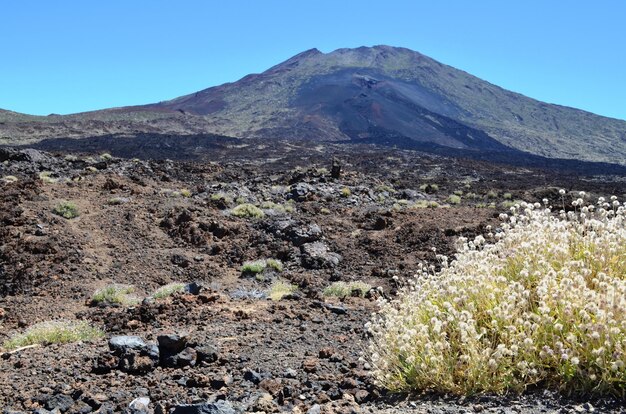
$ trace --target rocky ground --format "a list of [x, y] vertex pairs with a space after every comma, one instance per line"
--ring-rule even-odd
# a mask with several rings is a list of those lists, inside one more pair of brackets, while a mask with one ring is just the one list
[[[40, 346], [3, 353], [0, 362], [0, 406], [7, 412], [107, 413], [111, 412], [160, 413], [299, 412], [303, 413], [378, 412], [623, 412], [620, 401], [573, 400], [552, 391], [533, 390], [521, 397], [482, 396], [466, 400], [447, 396], [391, 396], [375, 386], [363, 358], [368, 336], [364, 328], [380, 296], [393, 297], [397, 284], [411, 275], [419, 262], [436, 263], [435, 254], [453, 254], [455, 241], [459, 236], [473, 237], [498, 224], [498, 215], [517, 199], [564, 204], [557, 189], [624, 196], [626, 185], [622, 177], [582, 177], [447, 158], [413, 152], [364, 146], [357, 152], [338, 145], [284, 145], [271, 148], [260, 144], [217, 149], [198, 162], [129, 160], [103, 156], [52, 154], [31, 150], [0, 149], [0, 342], [39, 322], [57, 319], [85, 320], [105, 331], [105, 337], [91, 342]], [[95, 290], [112, 283], [133, 284], [138, 302], [125, 305], [93, 305], [90, 300]], [[366, 294], [341, 298], [324, 295], [324, 289], [336, 281], [362, 281], [373, 287]], [[279, 259], [284, 268], [254, 276], [240, 272], [245, 261]], [[187, 291], [161, 299], [150, 298], [155, 289], [171, 282], [189, 283]], [[276, 301], [267, 297], [277, 279], [296, 285], [298, 290]], [[81, 215], [68, 220], [52, 212], [61, 201], [73, 202]], [[237, 217], [236, 206], [247, 203], [260, 207], [264, 217]]]

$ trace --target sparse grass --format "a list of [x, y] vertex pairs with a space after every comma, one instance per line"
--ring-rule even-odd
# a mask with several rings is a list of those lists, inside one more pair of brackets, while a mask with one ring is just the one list
[[102, 304], [100, 303], [108, 304], [131, 305], [137, 303], [138, 299], [132, 295], [135, 290], [133, 286], [121, 284], [112, 284], [96, 291], [91, 298], [91, 302], [94, 304]]
[[266, 260], [259, 260], [255, 261], [246, 262], [242, 265], [241, 269], [241, 273], [244, 274], [258, 274], [263, 272], [267, 266]]
[[426, 183], [419, 186], [420, 190], [425, 192], [428, 193], [434, 193], [438, 191], [439, 190], [439, 186], [436, 184], [434, 184]]
[[277, 272], [282, 272], [283, 270], [283, 265], [281, 261], [276, 259], [268, 259], [264, 262], [266, 263], [266, 267], [271, 269]]
[[61, 216], [67, 219], [71, 219], [75, 218], [79, 216], [79, 212], [78, 208], [74, 203], [67, 201], [62, 201], [56, 206], [52, 210], [54, 214]]
[[227, 204], [232, 204], [234, 200], [230, 196], [223, 192], [218, 192], [220, 193], [215, 193], [211, 195], [210, 199], [212, 200], [210, 201], [217, 201], [222, 200]]
[[324, 289], [323, 295], [329, 297], [336, 297], [343, 298], [351, 296], [355, 294], [360, 297], [364, 297], [367, 292], [371, 290], [372, 286], [366, 283], [361, 281], [357, 281], [349, 282], [338, 281], [333, 283], [329, 286]]
[[350, 197], [352, 193], [349, 187], [343, 187], [340, 192], [341, 196], [345, 198]]
[[163, 286], [157, 289], [151, 296], [156, 299], [160, 299], [168, 297], [175, 293], [182, 292], [185, 290], [186, 283], [174, 282]]
[[461, 198], [459, 195], [453, 194], [447, 198], [448, 203], [457, 205], [461, 203]]
[[503, 194], [503, 198], [506, 200], [508, 200], [512, 199], [512, 194], [508, 192]]
[[375, 191], [379, 193], [386, 192], [390, 194], [392, 194], [396, 193], [396, 191], [393, 187], [386, 185], [380, 185], [376, 187]]
[[113, 158], [111, 154], [107, 153], [104, 153], [100, 155], [100, 159], [106, 161], [108, 161], [112, 159]]
[[179, 191], [180, 195], [186, 198], [188, 198], [192, 196], [192, 192], [188, 189], [186, 188], [184, 188]]
[[129, 200], [128, 198], [120, 197], [112, 197], [114, 198], [110, 198], [107, 203], [110, 205], [119, 205], [124, 204], [129, 202]]
[[18, 178], [12, 175], [7, 175], [2, 178], [2, 181], [6, 183], [13, 183], [18, 181]]
[[242, 265], [241, 270], [242, 275], [254, 275], [256, 280], [260, 281], [264, 281], [266, 276], [262, 273], [269, 271], [282, 272], [283, 268], [283, 265], [281, 261], [276, 259], [267, 259], [263, 260], [259, 260], [246, 262]]
[[279, 279], [274, 281], [270, 287], [268, 295], [269, 298], [274, 301], [278, 301], [282, 299], [286, 295], [294, 293], [298, 290], [298, 286]]
[[453, 192], [453, 194], [459, 196], [459, 197], [463, 196], [464, 192], [460, 190], [457, 190]]
[[77, 161], [78, 158], [74, 155], [70, 154], [68, 154], [64, 156], [64, 160], [68, 162], [73, 162]]
[[282, 213], [292, 213], [296, 210], [292, 204], [278, 204], [271, 201], [264, 201], [261, 205], [261, 209], [272, 210]]
[[499, 205], [503, 208], [508, 209], [517, 205], [522, 205], [520, 204], [524, 202], [521, 200], [505, 200]]
[[452, 262], [440, 255], [441, 270], [435, 273], [426, 266], [418, 267], [415, 279], [410, 281], [392, 301], [381, 301], [379, 312], [367, 326], [372, 337], [368, 352], [373, 374], [378, 384], [393, 392], [415, 392], [428, 391], [467, 395], [482, 393], [522, 392], [529, 387], [542, 386], [577, 395], [591, 394], [624, 397], [626, 390], [626, 279], [626, 208], [616, 200], [600, 201], [595, 205], [584, 205], [582, 198], [574, 201], [575, 212], [556, 214], [538, 204], [522, 204], [509, 215], [502, 214], [502, 231], [472, 240], [460, 239], [458, 253]]
[[244, 203], [234, 207], [231, 211], [232, 215], [242, 218], [263, 218], [265, 215], [263, 211], [254, 205], [248, 203]]
[[411, 207], [409, 208], [436, 208], [440, 206], [436, 201], [432, 200], [418, 200], [409, 206]]
[[490, 190], [486, 195], [487, 198], [490, 199], [494, 199], [498, 197], [498, 193], [496, 191]]
[[87, 322], [83, 321], [54, 320], [54, 321], [41, 322], [28, 328], [24, 333], [15, 335], [3, 343], [3, 347], [7, 350], [11, 350], [26, 346], [39, 344], [44, 345], [58, 343], [68, 343], [82, 341], [88, 341], [102, 337], [104, 334], [100, 329], [90, 326]]
[[92, 166], [89, 166], [84, 169], [88, 172], [94, 173], [98, 171], [98, 169]]
[[50, 184], [59, 182], [58, 181], [58, 178], [51, 177], [51, 174], [53, 174], [49, 171], [44, 171], [38, 174], [39, 178], [42, 182]]
[[331, 214], [331, 211], [327, 208], [324, 207], [320, 209], [320, 213], [326, 215]]

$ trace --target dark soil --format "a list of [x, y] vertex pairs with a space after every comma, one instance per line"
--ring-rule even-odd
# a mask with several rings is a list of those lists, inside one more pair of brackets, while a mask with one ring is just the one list
[[[7, 412], [29, 412], [42, 409], [71, 413], [140, 412], [166, 412], [179, 404], [226, 400], [238, 411], [293, 412], [546, 412], [625, 411], [618, 401], [567, 398], [553, 391], [536, 390], [520, 397], [483, 396], [466, 400], [442, 396], [390, 396], [375, 386], [362, 356], [368, 340], [364, 325], [377, 308], [376, 297], [394, 295], [397, 281], [412, 276], [419, 262], [436, 264], [435, 254], [452, 255], [458, 236], [472, 237], [499, 223], [497, 218], [511, 200], [541, 201], [545, 197], [556, 206], [570, 203], [569, 194], [562, 201], [557, 189], [589, 192], [592, 196], [625, 195], [624, 178], [575, 176], [434, 156], [412, 151], [362, 146], [359, 156], [343, 146], [275, 143], [274, 147], [253, 144], [217, 148], [200, 161], [147, 161], [81, 156], [77, 158], [1, 149], [0, 177], [15, 176], [18, 182], [0, 184], [0, 342], [36, 323], [54, 319], [84, 319], [103, 329], [107, 337], [93, 342], [41, 346], [3, 354], [0, 363], [0, 405]], [[167, 360], [152, 361], [143, 353], [122, 368], [124, 357], [109, 350], [108, 339], [116, 335], [136, 335], [153, 345], [162, 334], [179, 334], [186, 338], [184, 351]], [[142, 303], [123, 306], [91, 306], [90, 299], [95, 290], [113, 282], [134, 285]], [[365, 281], [375, 288], [364, 297], [328, 298], [322, 292], [333, 281]], [[276, 257], [285, 265], [282, 272], [265, 272], [261, 278], [240, 274], [243, 262]], [[156, 288], [171, 282], [199, 283], [200, 292], [179, 293], [164, 299], [148, 299]], [[276, 302], [264, 297], [273, 281], [280, 278], [298, 286], [298, 291]], [[237, 218], [229, 211], [243, 201], [265, 207], [263, 219]], [[80, 217], [68, 220], [51, 212], [60, 201], [71, 201], [79, 208]], [[151, 402], [147, 411], [128, 408], [133, 399], [148, 396]], [[333, 179], [330, 173], [333, 157], [342, 167], [340, 178]], [[463, 191], [461, 204], [447, 205], [449, 195]], [[38, 175], [46, 170], [55, 182], [44, 182]], [[416, 207], [437, 201], [438, 208]]]

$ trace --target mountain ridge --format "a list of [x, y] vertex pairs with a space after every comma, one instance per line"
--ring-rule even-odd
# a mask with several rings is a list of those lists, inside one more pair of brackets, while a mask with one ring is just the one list
[[[38, 118], [24, 118], [8, 123], [15, 141], [60, 137], [78, 138], [109, 133], [157, 132], [185, 134], [207, 133], [244, 138], [281, 138], [346, 141], [383, 136], [401, 136], [420, 142], [478, 151], [500, 145], [502, 150], [512, 149], [546, 157], [626, 164], [626, 122], [557, 104], [548, 104], [505, 89], [406, 48], [379, 45], [374, 47], [344, 48], [325, 53], [313, 48], [302, 52], [258, 74], [250, 74], [236, 81], [204, 89], [194, 93], [152, 104], [108, 109], [86, 113]], [[29, 136], [21, 124], [36, 123], [45, 132]], [[8, 129], [6, 120], [0, 127], [0, 143], [10, 144], [6, 138]], [[0, 113], [0, 122], [6, 117]]]

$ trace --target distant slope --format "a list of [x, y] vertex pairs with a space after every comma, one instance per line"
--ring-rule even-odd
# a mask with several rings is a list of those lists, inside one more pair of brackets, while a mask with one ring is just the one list
[[515, 149], [547, 157], [626, 164], [626, 122], [596, 115], [576, 109], [544, 103], [506, 90], [408, 49], [384, 46], [341, 49], [325, 54], [315, 49], [304, 52], [259, 74], [249, 75], [240, 80], [160, 103], [136, 107], [119, 108], [82, 114], [6, 120], [0, 112], [0, 143], [34, 142], [44, 138], [98, 136], [118, 133], [127, 134], [142, 133], [193, 134], [210, 133], [238, 137], [381, 141], [407, 138], [417, 143], [471, 151], [505, 151]]
[[365, 136], [373, 130], [385, 130], [418, 140], [432, 141], [455, 147], [472, 146], [471, 139], [458, 139], [457, 128], [448, 129], [444, 124], [452, 121], [483, 132], [504, 145], [542, 156], [625, 163], [626, 157], [626, 122], [599, 116], [580, 110], [544, 103], [506, 90], [408, 49], [383, 46], [342, 49], [326, 54], [313, 49], [298, 55], [258, 75], [250, 75], [237, 82], [223, 85], [156, 105], [160, 107], [208, 116], [219, 121], [216, 132], [237, 136], [294, 136], [316, 138], [320, 136]]

